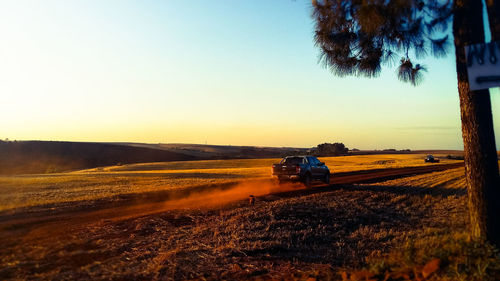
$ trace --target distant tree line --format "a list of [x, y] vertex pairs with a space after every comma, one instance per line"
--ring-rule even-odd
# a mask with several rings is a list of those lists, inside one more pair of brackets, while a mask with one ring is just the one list
[[[356, 148], [349, 149], [342, 143], [337, 142], [335, 143], [326, 143], [320, 144], [313, 148], [308, 151], [309, 154], [317, 156], [337, 156], [348, 155], [359, 154], [360, 150]], [[392, 148], [387, 149], [379, 150], [376, 149], [372, 151], [364, 151], [363, 154], [372, 154], [373, 152], [402, 153], [408, 153], [412, 151], [409, 149], [403, 149], [399, 150]]]
[[343, 143], [337, 143], [325, 143], [317, 145], [317, 147], [312, 149], [312, 154], [318, 156], [334, 156], [347, 155], [349, 150]]
[[[398, 150], [393, 148], [389, 149], [384, 149], [381, 151], [388, 152], [398, 152]], [[403, 149], [399, 150], [399, 152], [411, 152], [411, 150], [409, 149]]]

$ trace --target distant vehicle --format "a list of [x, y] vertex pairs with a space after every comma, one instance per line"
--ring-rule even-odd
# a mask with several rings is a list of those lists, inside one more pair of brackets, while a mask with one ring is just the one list
[[433, 155], [427, 155], [425, 159], [425, 162], [428, 163], [439, 163], [440, 161], [440, 160], [436, 158], [435, 159]]
[[272, 175], [277, 178], [280, 183], [286, 181], [302, 181], [308, 188], [313, 180], [321, 180], [326, 183], [330, 183], [330, 171], [324, 162], [320, 162], [315, 156], [288, 156], [283, 158], [279, 164], [272, 164]]

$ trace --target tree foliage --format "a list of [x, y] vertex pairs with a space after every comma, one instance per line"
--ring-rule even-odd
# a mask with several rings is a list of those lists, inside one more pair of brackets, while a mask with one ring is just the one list
[[315, 34], [315, 43], [321, 50], [320, 61], [335, 74], [340, 76], [351, 75], [375, 77], [380, 73], [383, 64], [393, 66], [399, 57], [399, 65], [396, 70], [398, 78], [402, 81], [417, 85], [422, 81], [422, 73], [427, 69], [422, 65], [414, 62], [413, 59], [420, 59], [430, 54], [436, 57], [444, 56], [450, 41], [446, 34], [452, 14], [452, 1], [434, 0], [352, 0], [348, 1], [340, 0], [313, 0], [313, 11], [312, 15], [316, 23]]
[[331, 156], [346, 155], [348, 152], [348, 148], [342, 143], [322, 143], [324, 144], [319, 144], [314, 150], [314, 154], [320, 156]]

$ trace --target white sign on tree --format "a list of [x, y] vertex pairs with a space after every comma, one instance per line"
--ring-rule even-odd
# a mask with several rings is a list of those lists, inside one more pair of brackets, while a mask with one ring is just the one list
[[475, 90], [486, 89], [500, 86], [500, 41], [495, 42], [485, 43], [466, 46], [465, 48], [468, 70], [468, 75], [470, 87], [470, 90]]

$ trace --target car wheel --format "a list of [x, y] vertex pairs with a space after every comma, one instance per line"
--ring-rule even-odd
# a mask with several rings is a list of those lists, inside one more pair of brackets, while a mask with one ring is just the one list
[[330, 183], [330, 175], [328, 172], [325, 176], [324, 181], [327, 185], [328, 184]]
[[310, 174], [306, 174], [305, 178], [304, 179], [304, 184], [306, 187], [310, 187], [311, 185], [311, 178]]

